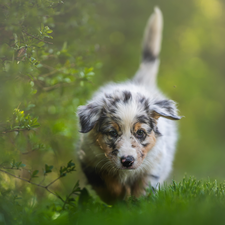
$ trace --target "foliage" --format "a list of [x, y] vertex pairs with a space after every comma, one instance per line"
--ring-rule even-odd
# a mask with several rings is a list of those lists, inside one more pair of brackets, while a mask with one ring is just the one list
[[[74, 172], [76, 160], [74, 156], [76, 139], [78, 132], [77, 128], [76, 109], [78, 105], [83, 103], [89, 93], [89, 87], [92, 82], [91, 80], [100, 64], [94, 57], [96, 49], [91, 40], [97, 27], [94, 22], [96, 3], [86, 0], [79, 2], [72, 0], [68, 1], [50, 0], [45, 1], [35, 0], [3, 0], [0, 4], [0, 98], [0, 152], [1, 156], [0, 163], [0, 178], [1, 186], [0, 190], [1, 196], [15, 208], [19, 207], [18, 199], [23, 198], [24, 209], [20, 208], [19, 212], [28, 210], [33, 198], [36, 203], [46, 198], [57, 199], [62, 202], [64, 208], [75, 201], [74, 195], [78, 195], [82, 190], [76, 180], [77, 176], [73, 175], [72, 182], [66, 175]], [[8, 210], [5, 208], [1, 218], [5, 218], [10, 211], [10, 205]]]
[[1, 217], [2, 221], [6, 221], [10, 224], [39, 224], [99, 224], [100, 222], [106, 224], [137, 224], [135, 223], [147, 224], [151, 223], [158, 224], [211, 224], [215, 222], [218, 224], [223, 224], [225, 207], [224, 203], [225, 197], [225, 183], [218, 184], [217, 181], [206, 181], [198, 180], [192, 177], [184, 177], [181, 182], [177, 182], [173, 181], [172, 184], [161, 187], [156, 191], [149, 189], [145, 197], [138, 199], [130, 199], [126, 202], [119, 203], [112, 206], [107, 205], [95, 200], [87, 194], [87, 190], [80, 191], [77, 183], [71, 193], [82, 192], [79, 200], [75, 200], [68, 195], [67, 200], [71, 202], [65, 207], [57, 202], [53, 203], [48, 203], [44, 208], [36, 204], [28, 206], [21, 204], [21, 198], [17, 196], [8, 196], [8, 193], [0, 197], [1, 202], [6, 201], [5, 208], [10, 207], [10, 204], [16, 204], [15, 211], [9, 211]]

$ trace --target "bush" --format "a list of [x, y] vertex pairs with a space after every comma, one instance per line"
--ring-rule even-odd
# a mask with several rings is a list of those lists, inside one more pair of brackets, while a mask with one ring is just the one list
[[[90, 43], [97, 27], [94, 22], [96, 4], [88, 0], [77, 1], [41, 0], [3, 0], [0, 4], [0, 41], [1, 45], [0, 50], [0, 134], [0, 175], [1, 183], [0, 192], [3, 198], [1, 202], [9, 202], [8, 209], [4, 206], [4, 220], [7, 220], [11, 207], [18, 208], [18, 199], [24, 208], [20, 208], [19, 212], [24, 211], [29, 212], [29, 206], [34, 205], [41, 199], [49, 198], [61, 203], [63, 209], [68, 202], [76, 201], [71, 197], [67, 197], [74, 193], [78, 194], [80, 190], [77, 180], [77, 176], [73, 175], [73, 180], [64, 178], [68, 173], [75, 171], [75, 144], [77, 140], [78, 128], [76, 116], [76, 109], [78, 105], [83, 103], [91, 89], [91, 79], [101, 64], [94, 59], [96, 49], [94, 44]], [[14, 213], [10, 216], [16, 217]]]

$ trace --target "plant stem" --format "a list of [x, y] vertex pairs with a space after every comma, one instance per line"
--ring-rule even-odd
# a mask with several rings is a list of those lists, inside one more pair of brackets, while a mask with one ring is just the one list
[[48, 42], [40, 39], [30, 34], [25, 31], [21, 31], [26, 34], [27, 34], [27, 35], [32, 37], [38, 40], [48, 44], [54, 44], [52, 42]]
[[63, 176], [60, 176], [54, 180], [44, 187], [47, 188], [51, 185], [56, 181], [62, 177]]
[[42, 186], [44, 185], [34, 183], [29, 180], [22, 178], [8, 172], [1, 169], [0, 170], [0, 171], [4, 173], [14, 177], [15, 178], [25, 181], [33, 185], [46, 189], [47, 191], [55, 196], [65, 203], [65, 199], [64, 201], [61, 197], [50, 190], [47, 188], [61, 177], [61, 176], [56, 179], [46, 186]]
[[7, 130], [0, 133], [3, 134], [4, 134], [16, 131], [23, 131], [30, 130], [32, 129], [25, 128], [23, 129], [19, 129]]

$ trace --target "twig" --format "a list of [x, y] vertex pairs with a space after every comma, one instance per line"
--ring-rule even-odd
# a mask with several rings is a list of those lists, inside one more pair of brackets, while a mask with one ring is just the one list
[[54, 180], [46, 186], [45, 187], [47, 188], [55, 182], [63, 176], [60, 176]]
[[4, 169], [9, 169], [16, 170], [20, 170], [22, 169], [11, 167], [1, 167]]
[[71, 192], [67, 197], [63, 205], [62, 209], [64, 210], [67, 203], [68, 205], [69, 203], [69, 198], [72, 196], [70, 195], [77, 194], [74, 192], [80, 192], [81, 194], [81, 191], [79, 187], [78, 188], [79, 182], [77, 182], [73, 188]]
[[41, 77], [45, 77], [55, 74], [57, 71], [58, 73], [58, 70], [54, 70], [50, 72], [42, 75], [39, 76]]
[[45, 87], [43, 87], [43, 90], [47, 92], [61, 87], [65, 87], [74, 85], [74, 83], [59, 83], [53, 86]]
[[55, 68], [45, 64], [42, 64], [43, 67], [46, 68], [55, 70]]
[[44, 177], [40, 183], [39, 184], [43, 183], [45, 179], [46, 176], [44, 174]]
[[21, 131], [32, 130], [27, 128], [26, 128], [24, 129], [15, 129], [1, 132], [0, 134], [4, 134], [16, 131]]
[[68, 196], [64, 202], [62, 209], [64, 210], [67, 203], [68, 205], [68, 202], [67, 202], [70, 197], [73, 193], [73, 190]]
[[[46, 87], [42, 87], [42, 90], [47, 92], [50, 91], [51, 91], [58, 88], [68, 87], [72, 86], [76, 84], [75, 82], [70, 82], [72, 83], [59, 83], [55, 85]], [[88, 80], [84, 80], [87, 82], [92, 84], [94, 83]], [[77, 79], [77, 81], [78, 83], [79, 79]], [[79, 80], [82, 81], [82, 79]]]
[[40, 148], [36, 148], [30, 151], [24, 152], [21, 154], [25, 155], [33, 152], [34, 151], [38, 150]]
[[34, 183], [28, 180], [17, 176], [8, 172], [1, 169], [0, 170], [0, 171], [14, 177], [27, 182], [34, 185], [44, 188], [47, 188], [45, 186]]
[[17, 176], [1, 169], [0, 170], [0, 171], [4, 173], [14, 177], [21, 180], [25, 181], [33, 185], [46, 189], [47, 191], [55, 196], [65, 203], [65, 199], [64, 201], [61, 197], [50, 190], [47, 188], [57, 180], [60, 178], [58, 178], [56, 179], [48, 185], [46, 186], [45, 186], [31, 182], [31, 181]]
[[25, 31], [21, 31], [26, 34], [27, 34], [27, 35], [32, 37], [38, 40], [48, 44], [54, 44], [52, 42], [48, 42], [40, 39], [30, 34]]

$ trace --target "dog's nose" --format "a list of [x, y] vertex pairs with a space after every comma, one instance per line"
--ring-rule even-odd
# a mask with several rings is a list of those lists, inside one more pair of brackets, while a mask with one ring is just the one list
[[132, 166], [134, 162], [134, 158], [135, 157], [131, 156], [127, 155], [129, 156], [124, 157], [126, 156], [122, 156], [121, 158], [121, 162], [124, 167], [128, 167], [127, 168]]

